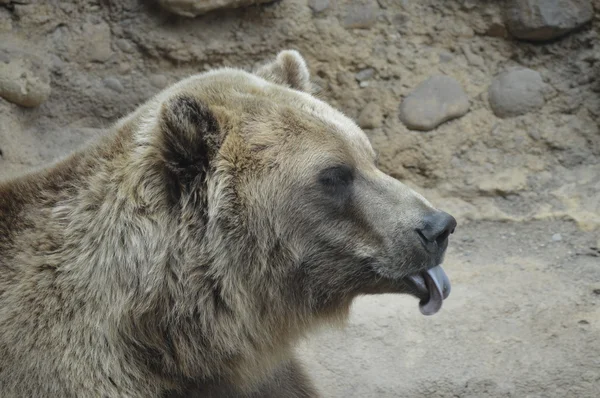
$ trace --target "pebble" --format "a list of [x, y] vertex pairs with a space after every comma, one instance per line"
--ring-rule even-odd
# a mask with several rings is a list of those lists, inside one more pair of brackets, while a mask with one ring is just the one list
[[372, 129], [381, 127], [382, 123], [383, 115], [380, 107], [375, 103], [368, 103], [361, 111], [357, 121], [360, 127], [364, 129]]
[[378, 8], [374, 1], [366, 4], [357, 4], [349, 6], [347, 11], [342, 21], [342, 26], [347, 29], [367, 29], [372, 27], [377, 22]]
[[34, 107], [38, 106], [47, 100], [51, 92], [50, 81], [50, 76], [48, 68], [38, 56], [26, 52], [11, 48], [0, 46], [0, 96], [9, 101], [25, 107]]
[[108, 77], [103, 80], [103, 84], [107, 87], [117, 92], [123, 92], [124, 88], [122, 84], [117, 78], [113, 77]]
[[445, 63], [450, 62], [453, 58], [453, 54], [447, 51], [443, 50], [438, 54], [440, 63]]
[[330, 7], [330, 0], [309, 0], [308, 3], [309, 7], [311, 8], [314, 13], [320, 13], [326, 10]]
[[83, 25], [82, 32], [83, 35], [86, 40], [83, 50], [88, 61], [97, 62], [101, 63], [107, 61], [112, 56], [113, 52], [110, 45], [111, 37], [110, 27], [104, 21], [96, 24], [87, 23]]
[[54, 54], [50, 54], [48, 58], [48, 63], [49, 71], [53, 73], [58, 75], [62, 75], [65, 65], [63, 61], [58, 56]]
[[272, 0], [158, 0], [158, 3], [166, 10], [175, 14], [186, 17], [195, 17], [217, 9], [225, 9], [242, 7], [274, 1]]
[[473, 53], [469, 45], [465, 43], [461, 47], [463, 53], [469, 64], [483, 69], [485, 68], [485, 63], [482, 57], [478, 55]]
[[134, 51], [134, 47], [128, 40], [122, 39], [120, 39], [116, 41], [116, 46], [124, 52], [127, 53], [133, 53]]
[[497, 37], [502, 38], [507, 37], [508, 33], [505, 24], [502, 20], [500, 16], [493, 15], [492, 19], [485, 32], [486, 35], [492, 37]]
[[341, 71], [336, 74], [337, 83], [341, 85], [342, 86], [352, 87], [355, 83], [352, 75], [350, 72], [342, 71]]
[[[0, 8], [0, 33], [9, 32], [13, 29], [13, 25], [12, 20], [9, 10]], [[1, 1], [3, 0], [0, 0], [0, 4], [2, 4]]]
[[118, 72], [121, 74], [125, 74], [131, 71], [131, 66], [130, 64], [125, 62], [126, 63], [120, 63], [118, 66]]
[[562, 235], [560, 233], [556, 233], [552, 235], [552, 240], [553, 242], [557, 242], [562, 241]]
[[404, 100], [400, 106], [400, 120], [410, 129], [428, 131], [433, 129], [442, 123], [451, 119], [459, 117], [467, 113], [470, 106], [469, 99], [460, 84], [454, 78], [443, 75], [437, 75], [429, 78], [417, 86]]
[[513, 68], [502, 73], [494, 78], [488, 90], [488, 94], [490, 105], [496, 116], [503, 118], [518, 116], [534, 111], [542, 107], [545, 103], [544, 94], [547, 88], [540, 74], [536, 71], [524, 68]]
[[360, 82], [365, 81], [370, 79], [374, 76], [375, 72], [376, 71], [372, 68], [367, 68], [360, 71], [355, 74], [355, 79]]
[[163, 75], [158, 74], [156, 75], [151, 75], [149, 78], [150, 83], [155, 87], [161, 89], [167, 86], [168, 84], [168, 78]]
[[547, 41], [561, 37], [591, 21], [594, 15], [594, 10], [590, 0], [511, 0], [507, 7], [506, 18], [508, 30], [515, 38], [534, 41]]

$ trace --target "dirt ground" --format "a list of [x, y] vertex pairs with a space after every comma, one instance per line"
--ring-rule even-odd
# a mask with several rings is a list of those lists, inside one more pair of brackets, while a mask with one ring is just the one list
[[[152, 1], [132, 0], [0, 0], [0, 62], [6, 54], [39, 58], [50, 80], [51, 94], [39, 107], [25, 108], [0, 98], [0, 178], [6, 178], [55, 160], [102, 133], [107, 126], [171, 83], [191, 74], [221, 66], [251, 68], [284, 48], [296, 48], [306, 57], [320, 96], [352, 117], [371, 121], [365, 130], [379, 152], [382, 169], [417, 189], [460, 221], [452, 240], [445, 267], [454, 288], [439, 315], [423, 318], [413, 298], [393, 296], [363, 297], [355, 303], [350, 324], [342, 331], [322, 330], [299, 348], [325, 397], [600, 397], [600, 0], [594, 0], [595, 16], [591, 23], [559, 40], [535, 44], [515, 40], [506, 33], [503, 17], [508, 1], [438, 0], [286, 0], [234, 10], [222, 10], [192, 19], [169, 15]], [[436, 74], [450, 75], [462, 85], [470, 101], [469, 113], [427, 132], [409, 131], [399, 119], [399, 104], [419, 83]], [[515, 65], [538, 71], [546, 85], [542, 108], [513, 118], [496, 118], [488, 100], [488, 88], [496, 75]]]

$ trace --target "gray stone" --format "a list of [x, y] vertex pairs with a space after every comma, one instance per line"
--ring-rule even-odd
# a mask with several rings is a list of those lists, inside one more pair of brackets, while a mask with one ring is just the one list
[[357, 121], [360, 127], [364, 129], [371, 129], [381, 127], [382, 123], [383, 115], [381, 110], [379, 106], [375, 103], [368, 103], [363, 109], [360, 114]]
[[447, 51], [443, 50], [438, 54], [440, 63], [445, 63], [450, 62], [453, 58], [454, 57], [452, 53], [451, 53]]
[[34, 55], [17, 49], [0, 46], [0, 96], [9, 101], [22, 106], [29, 107], [35, 107], [46, 101], [51, 92], [50, 81], [50, 76], [48, 68], [43, 62], [40, 57]]
[[560, 233], [556, 233], [552, 235], [552, 241], [556, 242], [561, 241], [562, 241], [562, 235]]
[[555, 39], [565, 35], [592, 20], [594, 11], [590, 0], [511, 0], [506, 13], [506, 19], [508, 30], [514, 37], [521, 39], [535, 41], [545, 41]]
[[352, 74], [350, 72], [342, 71], [341, 71], [336, 74], [337, 81], [341, 86], [345, 86], [350, 87], [355, 84]]
[[378, 12], [378, 6], [373, 1], [365, 4], [357, 4], [349, 6], [342, 20], [342, 27], [349, 29], [367, 29], [373, 26], [377, 22]]
[[134, 51], [134, 47], [128, 40], [122, 39], [120, 39], [116, 41], [116, 43], [117, 47], [126, 53], [133, 53]]
[[473, 53], [473, 52], [468, 44], [464, 43], [461, 47], [463, 53], [469, 64], [483, 69], [485, 68], [485, 63], [482, 57], [478, 55]]
[[485, 32], [487, 36], [504, 38], [508, 36], [507, 29], [505, 23], [502, 21], [500, 16], [494, 15], [487, 28]]
[[547, 86], [543, 81], [540, 74], [536, 71], [524, 68], [513, 68], [502, 73], [495, 77], [488, 90], [488, 93], [490, 105], [495, 115], [502, 118], [519, 116], [541, 108], [545, 104], [544, 93]]
[[110, 45], [111, 39], [111, 34], [110, 27], [105, 22], [101, 22], [96, 24], [87, 23], [83, 25], [82, 33], [85, 39], [85, 44], [82, 49], [88, 61], [97, 62], [101, 63], [107, 61], [112, 56], [113, 52]]
[[158, 3], [166, 10], [175, 14], [186, 17], [195, 17], [217, 9], [223, 9], [244, 7], [257, 4], [271, 2], [274, 0], [158, 0]]
[[123, 92], [124, 88], [122, 84], [117, 78], [113, 77], [108, 77], [103, 80], [103, 84], [107, 87], [117, 92]]
[[163, 75], [158, 74], [156, 75], [151, 75], [149, 78], [150, 83], [155, 87], [161, 89], [167, 86], [168, 84], [168, 78]]
[[467, 113], [470, 106], [469, 99], [460, 84], [452, 77], [442, 75], [433, 76], [421, 83], [405, 98], [400, 107], [400, 119], [408, 128], [416, 130], [427, 131], [433, 129], [442, 123], [451, 119], [459, 117]]
[[365, 81], [370, 79], [374, 76], [375, 72], [376, 71], [372, 68], [366, 68], [356, 73], [355, 76], [356, 80], [360, 82]]
[[330, 0], [309, 0], [308, 3], [309, 7], [311, 8], [314, 13], [320, 13], [326, 10], [330, 7]]
[[130, 72], [131, 70], [131, 65], [128, 63], [124, 62], [119, 64], [117, 69], [120, 74], [126, 74]]

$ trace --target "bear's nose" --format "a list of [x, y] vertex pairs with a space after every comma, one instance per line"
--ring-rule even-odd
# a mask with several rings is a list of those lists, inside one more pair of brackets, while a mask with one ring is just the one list
[[457, 225], [457, 223], [454, 217], [447, 213], [442, 211], [438, 211], [428, 215], [423, 218], [423, 227], [418, 229], [417, 230], [420, 236], [428, 243], [437, 243], [438, 247], [442, 247], [446, 241], [449, 235], [453, 233]]

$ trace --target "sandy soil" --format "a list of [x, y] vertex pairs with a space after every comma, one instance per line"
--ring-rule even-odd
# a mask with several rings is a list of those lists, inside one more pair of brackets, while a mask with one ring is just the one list
[[[564, 222], [536, 222], [520, 223], [478, 222], [464, 225], [456, 233], [444, 267], [451, 278], [453, 290], [442, 311], [433, 317], [424, 317], [417, 311], [417, 302], [411, 297], [377, 296], [361, 298], [356, 302], [349, 327], [344, 330], [326, 330], [303, 345], [301, 352], [327, 397], [597, 397], [600, 384], [600, 251], [589, 235], [582, 234], [573, 224]], [[552, 235], [560, 233], [562, 241], [552, 241]]]
[[[392, 296], [369, 297], [357, 300], [349, 326], [343, 331], [324, 331], [303, 344], [300, 350], [326, 397], [597, 397], [600, 390], [600, 85], [600, 0], [594, 0], [595, 19], [581, 30], [551, 43], [533, 44], [510, 39], [502, 22], [506, 1], [408, 0], [287, 0], [235, 10], [221, 10], [191, 20], [166, 14], [154, 2], [138, 0], [69, 0], [57, 2], [0, 0], [0, 51], [19, 52], [42, 59], [50, 79], [51, 95], [40, 106], [27, 109], [0, 98], [0, 178], [9, 177], [59, 158], [102, 133], [103, 129], [164, 87], [192, 73], [226, 65], [251, 68], [284, 48], [298, 48], [307, 59], [320, 96], [356, 119], [371, 120], [366, 131], [380, 154], [382, 169], [413, 186], [458, 218], [460, 226], [452, 239], [446, 267], [454, 288], [441, 313], [429, 319], [420, 315], [414, 298]], [[459, 81], [469, 98], [470, 112], [429, 132], [409, 131], [398, 118], [399, 104], [421, 82], [434, 74], [445, 74]], [[538, 71], [547, 85], [542, 108], [519, 117], [500, 119], [493, 114], [486, 94], [495, 75], [515, 65]], [[317, 14], [307, 4], [318, 4], [327, 8]]]

